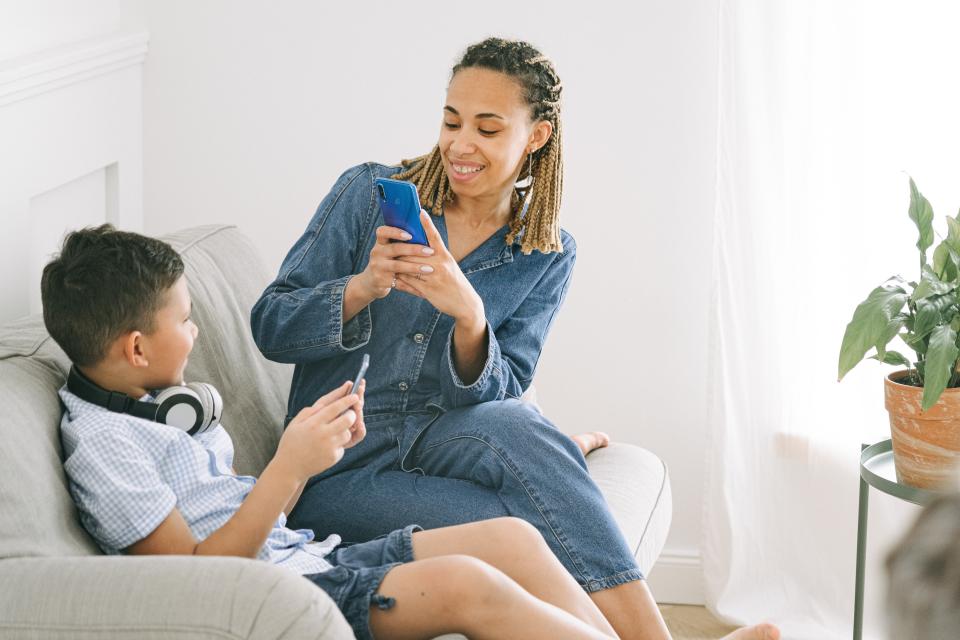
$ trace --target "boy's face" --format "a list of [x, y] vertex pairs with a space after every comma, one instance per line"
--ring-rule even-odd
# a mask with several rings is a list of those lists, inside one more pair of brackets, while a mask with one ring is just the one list
[[149, 389], [160, 389], [183, 383], [183, 373], [199, 330], [190, 317], [192, 306], [185, 277], [181, 276], [177, 282], [167, 291], [165, 304], [155, 315], [156, 326], [153, 332], [143, 336], [142, 347], [148, 362], [149, 378], [144, 386]]

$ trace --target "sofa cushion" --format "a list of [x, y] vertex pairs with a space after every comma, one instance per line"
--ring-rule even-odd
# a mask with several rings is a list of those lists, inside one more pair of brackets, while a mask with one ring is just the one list
[[56, 390], [63, 384], [69, 362], [65, 355], [48, 335], [39, 316], [32, 316], [0, 327], [0, 467], [0, 557], [77, 555], [97, 553], [98, 549], [80, 525], [77, 513], [69, 494], [62, 466], [59, 433], [60, 407]]

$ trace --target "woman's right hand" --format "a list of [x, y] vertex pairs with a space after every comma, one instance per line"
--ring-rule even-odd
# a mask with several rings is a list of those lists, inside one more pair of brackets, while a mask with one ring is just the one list
[[432, 267], [396, 260], [402, 256], [433, 256], [434, 250], [427, 246], [402, 242], [391, 242], [391, 240], [410, 240], [410, 234], [399, 228], [387, 226], [379, 226], [376, 231], [377, 241], [370, 253], [369, 261], [364, 271], [356, 277], [360, 279], [364, 290], [370, 299], [378, 299], [387, 296], [394, 286], [396, 274], [407, 274], [415, 278], [418, 274], [427, 274], [432, 272]]
[[351, 428], [358, 420], [361, 400], [357, 394], [349, 394], [352, 383], [348, 381], [319, 399], [313, 405], [303, 408], [286, 428], [279, 442], [274, 459], [285, 471], [301, 482], [333, 466], [343, 457], [345, 447], [350, 446], [352, 438]]

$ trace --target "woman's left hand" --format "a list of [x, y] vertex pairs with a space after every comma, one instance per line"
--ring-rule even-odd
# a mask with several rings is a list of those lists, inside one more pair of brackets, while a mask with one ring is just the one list
[[403, 256], [396, 259], [432, 267], [432, 272], [419, 275], [398, 274], [396, 288], [398, 290], [427, 300], [439, 311], [452, 317], [457, 321], [477, 323], [485, 322], [484, 306], [482, 300], [465, 276], [454, 258], [445, 245], [440, 234], [425, 211], [421, 211], [420, 219], [425, 231], [430, 247], [434, 249], [434, 256]]

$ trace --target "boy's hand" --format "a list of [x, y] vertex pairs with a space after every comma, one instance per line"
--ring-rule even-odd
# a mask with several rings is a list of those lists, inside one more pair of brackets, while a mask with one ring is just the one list
[[280, 440], [274, 460], [279, 463], [300, 482], [333, 466], [343, 457], [344, 449], [354, 438], [350, 428], [358, 422], [360, 398], [357, 394], [348, 395], [351, 383], [347, 382], [319, 399], [311, 407], [306, 407], [290, 422]]

